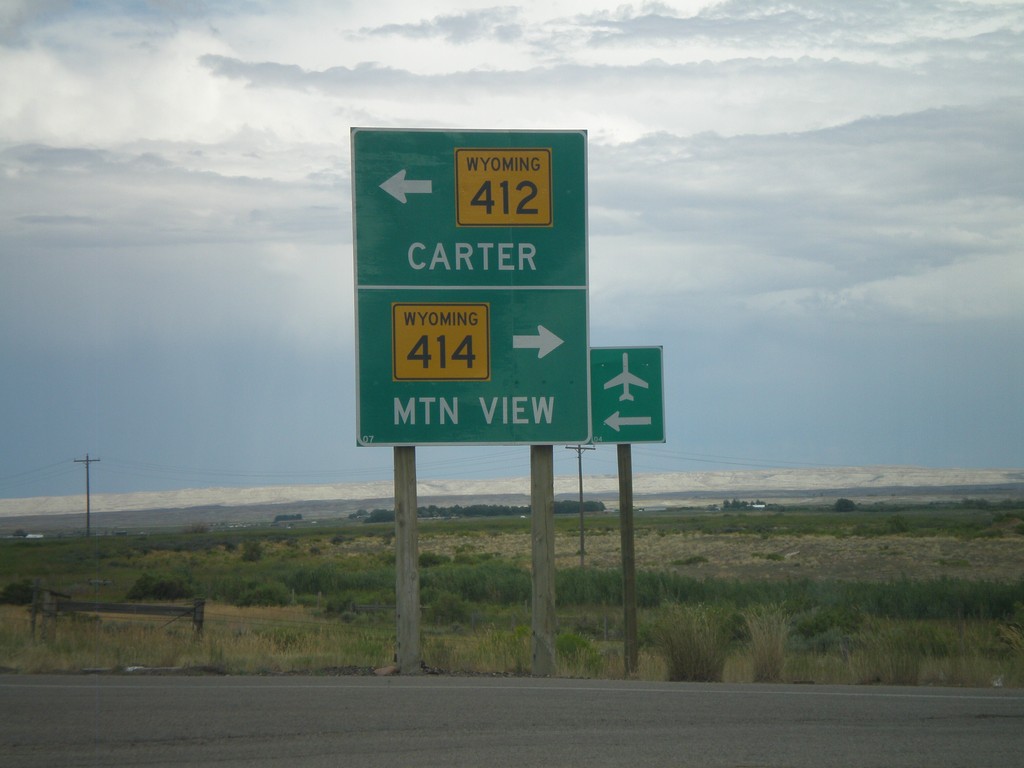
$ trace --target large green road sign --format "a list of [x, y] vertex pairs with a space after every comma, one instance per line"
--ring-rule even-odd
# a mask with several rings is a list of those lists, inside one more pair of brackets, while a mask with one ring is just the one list
[[586, 133], [355, 129], [352, 135], [356, 310], [358, 443], [365, 445], [473, 444], [533, 444], [585, 442], [590, 438], [586, 206]]
[[593, 437], [594, 443], [640, 443], [665, 441], [662, 347], [640, 347], [636, 348], [595, 348], [591, 350]]

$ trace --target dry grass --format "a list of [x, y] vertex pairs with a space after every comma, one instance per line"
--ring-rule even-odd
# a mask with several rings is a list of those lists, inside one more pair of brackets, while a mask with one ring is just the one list
[[730, 631], [727, 612], [713, 606], [698, 604], [669, 606], [654, 627], [654, 644], [665, 660], [670, 681], [698, 681], [713, 682], [722, 680], [730, 643]]
[[790, 618], [780, 605], [765, 605], [753, 608], [745, 612], [744, 617], [750, 638], [750, 654], [752, 661], [752, 679], [756, 682], [777, 682], [781, 680], [784, 670]]
[[29, 673], [76, 671], [83, 669], [192, 668], [241, 674], [384, 666], [393, 658], [394, 632], [392, 627], [351, 626], [316, 618], [303, 608], [239, 608], [207, 602], [205, 630], [200, 638], [188, 624], [123, 617], [63, 616], [46, 625], [39, 619], [34, 642], [27, 609], [0, 605], [0, 642], [5, 666]]
[[[27, 609], [0, 605], [0, 667], [27, 673], [77, 672], [86, 669], [176, 668], [237, 674], [364, 672], [391, 664], [394, 652], [394, 628], [389, 622], [349, 623], [318, 618], [304, 608], [238, 608], [208, 603], [205, 635], [196, 637], [189, 626], [150, 621], [62, 617], [43, 642], [41, 624], [33, 643]], [[921, 645], [935, 634], [923, 624], [878, 622], [853, 641], [852, 648], [823, 653], [787, 651], [779, 672], [773, 655], [772, 674], [766, 674], [763, 650], [750, 643], [724, 643], [721, 671], [714, 676], [726, 682], [752, 682], [760, 680], [830, 684], [884, 683], [984, 687], [995, 685], [1024, 687], [1024, 645], [1011, 645], [1020, 632], [1002, 640], [1004, 652], [995, 656], [982, 652], [994, 630], [965, 627], [962, 646], [931, 653]], [[483, 625], [476, 631], [425, 634], [422, 657], [428, 665], [456, 674], [497, 674], [522, 675], [530, 673], [530, 643], [528, 626], [505, 629]], [[559, 656], [558, 675], [565, 677], [623, 679], [624, 671], [621, 642], [592, 641], [585, 654]], [[655, 681], [677, 677], [661, 647], [642, 647], [636, 679]]]
[[[107, 617], [103, 619], [62, 617], [48, 643], [32, 642], [26, 609], [0, 605], [0, 667], [30, 672], [51, 672], [92, 668], [191, 667], [238, 673], [310, 672], [385, 666], [393, 661], [395, 630], [389, 619], [359, 619], [351, 623], [322, 617], [311, 607], [241, 608], [209, 602], [204, 637], [196, 639], [187, 623]], [[829, 580], [930, 580], [946, 576], [966, 580], [1016, 581], [1021, 576], [1021, 536], [958, 539], [953, 537], [714, 534], [664, 532], [642, 527], [636, 531], [636, 561], [639, 570], [670, 570], [699, 579], [710, 578], [743, 581], [796, 579]], [[720, 679], [728, 681], [778, 680], [784, 682], [848, 683], [887, 682], [954, 685], [1024, 685], [1024, 636], [1017, 626], [1004, 626], [998, 639], [972, 637], [968, 627], [959, 646], [945, 651], [912, 653], [916, 638], [899, 635], [915, 629], [871, 626], [859, 642], [823, 654], [785, 648], [783, 630], [777, 622], [760, 641], [730, 644]], [[529, 630], [513, 621], [500, 628], [483, 625], [474, 631], [424, 632], [423, 656], [425, 663], [454, 673], [529, 674], [530, 665]], [[488, 555], [529, 568], [531, 553], [529, 530], [496, 532], [422, 526], [419, 551], [456, 558]], [[327, 542], [326, 538], [264, 543], [264, 560], [280, 557], [353, 558], [382, 562], [393, 556], [394, 543], [386, 536], [361, 536]], [[560, 676], [622, 678], [622, 643], [594, 641], [594, 652], [559, 658]], [[613, 569], [620, 567], [619, 533], [605, 519], [586, 532], [587, 567]], [[578, 532], [559, 530], [554, 541], [558, 569], [578, 567]], [[653, 647], [640, 652], [638, 679], [663, 680], [670, 676], [669, 666]], [[171, 569], [181, 554], [154, 550], [139, 558], [147, 569]], [[233, 564], [242, 554], [216, 549], [189, 556]]]
[[[635, 534], [635, 556], [638, 570], [670, 569], [698, 578], [725, 578], [743, 580], [803, 578], [849, 580], [934, 579], [944, 577], [980, 580], [1013, 581], [1020, 577], [1021, 545], [1020, 537], [960, 539], [948, 536], [915, 537], [899, 536], [758, 535], [737, 533], [710, 534], [667, 532], [638, 528]], [[420, 551], [452, 557], [490, 555], [526, 566], [531, 560], [530, 532], [425, 532], [420, 536]], [[605, 569], [622, 567], [619, 532], [602, 525], [586, 532], [586, 566]], [[325, 554], [346, 555], [382, 554], [393, 551], [393, 544], [381, 537], [363, 537], [331, 546]], [[556, 567], [560, 569], [579, 566], [579, 533], [559, 531], [555, 537]]]

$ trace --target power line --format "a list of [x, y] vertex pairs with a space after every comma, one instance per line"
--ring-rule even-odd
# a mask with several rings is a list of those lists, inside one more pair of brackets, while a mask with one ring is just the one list
[[8, 475], [0, 476], [0, 491], [7, 493], [21, 487], [44, 484], [56, 479], [70, 474], [77, 471], [66, 466], [66, 458], [59, 462], [42, 467], [27, 470]]

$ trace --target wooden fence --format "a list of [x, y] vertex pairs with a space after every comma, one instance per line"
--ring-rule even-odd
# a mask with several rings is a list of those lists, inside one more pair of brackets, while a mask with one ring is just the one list
[[172, 621], [180, 618], [191, 617], [193, 629], [198, 635], [202, 635], [205, 609], [205, 599], [197, 598], [189, 605], [122, 603], [106, 603], [84, 600], [73, 600], [69, 596], [43, 589], [40, 595], [34, 597], [32, 607], [32, 635], [34, 640], [37, 613], [41, 613], [43, 621], [43, 640], [48, 638], [50, 628], [61, 613], [82, 613], [169, 617]]

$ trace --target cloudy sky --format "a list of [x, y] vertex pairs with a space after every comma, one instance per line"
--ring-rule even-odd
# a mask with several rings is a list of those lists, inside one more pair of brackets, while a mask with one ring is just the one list
[[[465, 2], [231, 0], [0, 0], [0, 497], [81, 493], [85, 453], [102, 460], [92, 468], [93, 492], [382, 479], [392, 474], [389, 448], [356, 448], [350, 127], [587, 130], [591, 345], [663, 345], [668, 442], [634, 448], [634, 471], [889, 464], [953, 467], [1024, 467], [1024, 5], [1014, 2], [791, 0], [609, 4], [560, 0], [489, 6]], [[420, 448], [420, 477], [528, 475], [527, 447]], [[587, 473], [614, 473], [615, 452], [607, 446], [583, 457]], [[556, 449], [556, 473], [575, 473], [575, 452]]]

